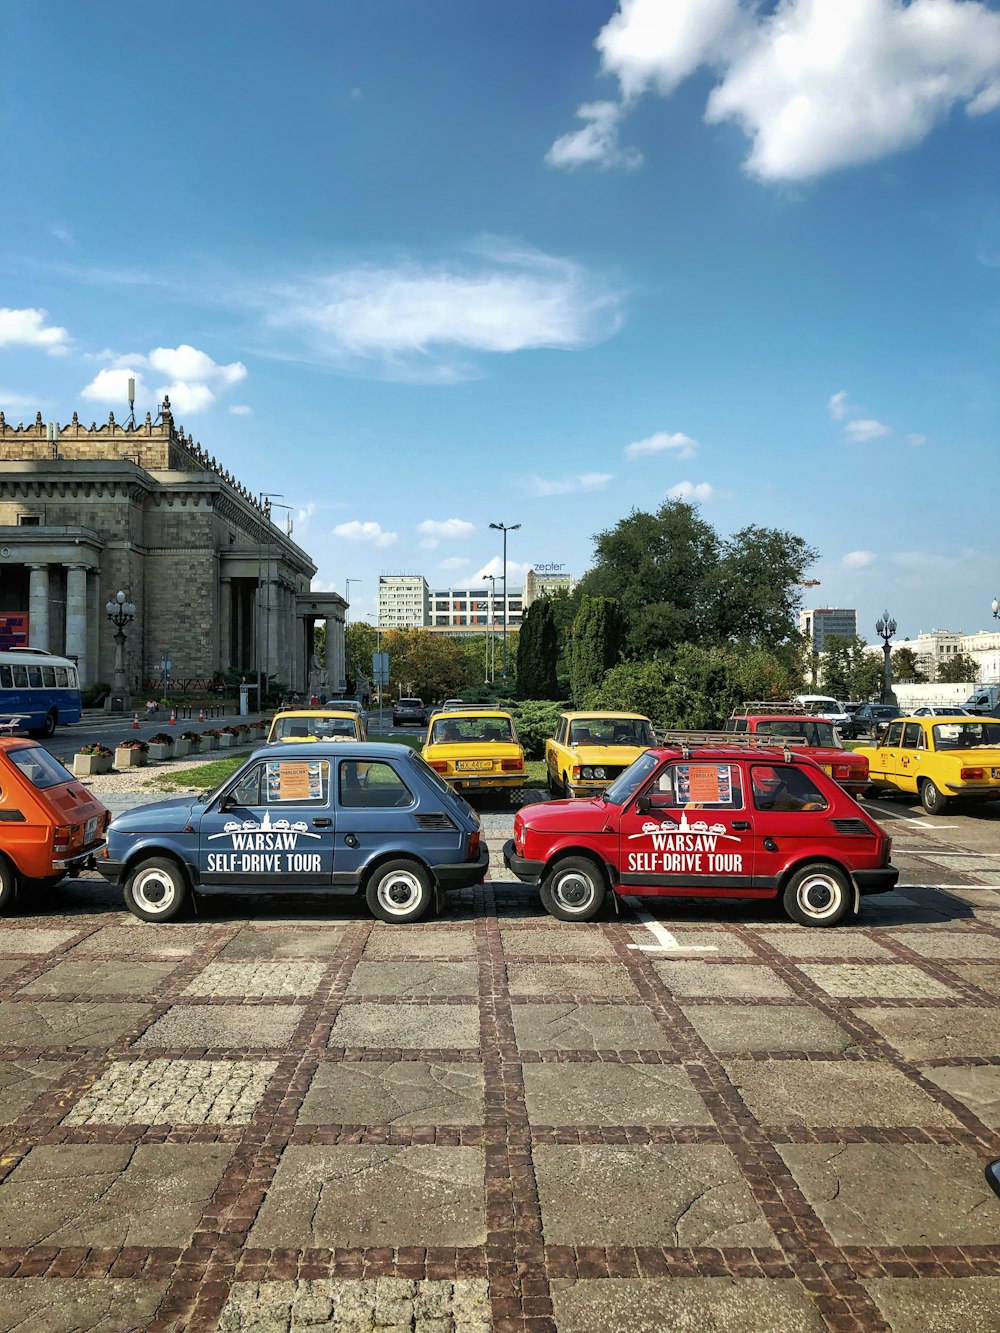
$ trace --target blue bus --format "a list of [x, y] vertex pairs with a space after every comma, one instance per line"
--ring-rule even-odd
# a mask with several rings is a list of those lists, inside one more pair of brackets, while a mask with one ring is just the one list
[[81, 696], [77, 666], [70, 660], [41, 650], [26, 648], [11, 648], [0, 652], [0, 726], [38, 732], [45, 737], [52, 737], [58, 723], [67, 724], [79, 722], [81, 715]]

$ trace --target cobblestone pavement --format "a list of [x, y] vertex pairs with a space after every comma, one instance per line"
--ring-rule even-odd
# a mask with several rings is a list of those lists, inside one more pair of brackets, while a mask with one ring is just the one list
[[498, 865], [510, 814], [484, 815], [495, 875], [482, 889], [456, 896], [443, 918], [408, 928], [374, 923], [360, 904], [276, 899], [211, 901], [199, 917], [169, 926], [147, 926], [124, 913], [118, 893], [94, 878], [77, 879], [0, 924], [0, 1330], [53, 1333], [87, 1329], [257, 1333], [326, 1329], [346, 1333], [615, 1333], [858, 1330], [982, 1333], [1000, 1328], [1000, 1202], [985, 1186], [983, 1164], [1000, 1154], [1000, 810], [931, 821], [903, 803], [873, 807], [892, 826], [905, 887], [865, 903], [859, 924], [832, 931], [800, 929], [761, 904], [647, 903], [583, 926], [555, 923]]

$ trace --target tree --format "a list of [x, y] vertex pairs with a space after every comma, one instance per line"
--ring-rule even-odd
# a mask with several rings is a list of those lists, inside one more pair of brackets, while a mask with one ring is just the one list
[[882, 661], [881, 656], [865, 651], [865, 642], [858, 636], [846, 637], [830, 635], [826, 640], [822, 661], [822, 687], [825, 692], [838, 699], [866, 700], [879, 694], [882, 682]]
[[937, 670], [936, 678], [939, 683], [971, 683], [978, 682], [980, 669], [976, 660], [967, 654], [957, 653], [939, 664]]
[[577, 701], [582, 700], [588, 691], [602, 681], [605, 674], [621, 657], [623, 634], [623, 623], [619, 604], [615, 599], [584, 594], [578, 614], [573, 624], [570, 660], [571, 697]]
[[389, 654], [391, 693], [396, 694], [416, 694], [427, 702], [456, 694], [469, 682], [468, 670], [461, 644], [446, 635], [432, 633], [419, 629], [382, 631], [382, 649]]
[[555, 699], [558, 693], [556, 671], [557, 649], [557, 631], [551, 603], [548, 598], [541, 598], [533, 603], [523, 618], [519, 633], [516, 662], [518, 697], [524, 699]]
[[797, 590], [807, 569], [818, 557], [818, 552], [793, 533], [750, 525], [723, 542], [716, 572], [714, 636], [720, 641], [757, 643], [771, 646], [791, 640], [797, 633], [797, 614], [800, 598]]
[[920, 667], [917, 657], [912, 648], [901, 646], [891, 653], [891, 659], [892, 671], [894, 680], [918, 683], [926, 682], [927, 676]]

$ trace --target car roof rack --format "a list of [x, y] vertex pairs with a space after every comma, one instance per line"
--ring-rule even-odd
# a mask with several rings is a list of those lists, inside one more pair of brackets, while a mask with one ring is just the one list
[[781, 751], [786, 762], [791, 762], [803, 756], [801, 752], [793, 752], [784, 738], [754, 733], [734, 733], [718, 730], [690, 730], [668, 729], [657, 734], [658, 742], [665, 746], [680, 746], [686, 759], [691, 757], [691, 752], [698, 748], [731, 748], [735, 749]]
[[747, 701], [732, 710], [731, 717], [735, 718], [764, 713], [786, 714], [800, 716], [813, 716], [812, 712], [802, 705], [797, 704], [791, 701]]

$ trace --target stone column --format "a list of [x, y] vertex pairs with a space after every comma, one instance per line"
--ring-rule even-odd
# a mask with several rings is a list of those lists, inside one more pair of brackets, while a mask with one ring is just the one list
[[[307, 651], [307, 623], [304, 613], [296, 613], [294, 619], [294, 648], [290, 684], [293, 691], [301, 691], [305, 674], [305, 664], [308, 660]], [[293, 599], [293, 609], [295, 604]]]
[[267, 641], [266, 663], [269, 675], [280, 675], [281, 662], [280, 647], [279, 587], [276, 580], [269, 578], [265, 586], [266, 599], [265, 630]]
[[224, 672], [228, 671], [232, 665], [232, 581], [230, 577], [223, 576], [220, 581], [220, 634], [219, 638], [220, 654], [220, 670]]
[[29, 564], [29, 631], [28, 642], [31, 647], [45, 651], [49, 650], [49, 573], [47, 564]]
[[77, 659], [80, 682], [84, 686], [90, 683], [89, 667], [87, 653], [87, 567], [83, 565], [68, 565], [67, 570], [66, 628], [66, 655]]

